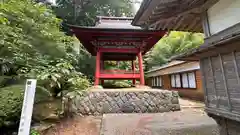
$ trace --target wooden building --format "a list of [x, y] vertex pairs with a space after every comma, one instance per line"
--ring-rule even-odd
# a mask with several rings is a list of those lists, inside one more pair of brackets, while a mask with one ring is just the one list
[[203, 93], [201, 77], [199, 62], [193, 61], [194, 62], [180, 61], [171, 61], [169, 63], [157, 68], [155, 68], [146, 72], [146, 76], [147, 84], [148, 85], [154, 88], [165, 89], [170, 90], [174, 90], [178, 91], [181, 97], [190, 98], [190, 99], [203, 101]]
[[240, 19], [239, 15], [240, 11], [240, 0], [168, 0], [170, 1], [162, 0], [144, 0], [142, 5], [135, 18], [132, 24], [147, 28], [145, 29], [152, 28], [156, 30], [172, 30], [196, 32], [205, 32], [205, 43], [198, 48], [185, 53], [175, 58], [179, 60], [200, 61], [200, 67], [202, 74], [203, 85], [205, 94], [205, 98], [206, 110], [209, 115], [214, 117], [221, 127], [221, 134], [226, 135], [239, 135], [240, 133], [240, 109]]
[[[95, 85], [99, 85], [101, 80], [102, 85], [106, 79], [115, 79], [132, 80], [134, 86], [136, 81], [136, 80], [140, 80], [140, 84], [143, 85], [145, 84], [144, 79], [144, 75], [142, 57], [148, 50], [152, 48], [159, 39], [164, 36], [166, 31], [158, 30], [146, 30], [139, 27], [133, 26], [131, 24], [133, 18], [123, 17], [107, 17], [101, 16], [97, 18], [96, 24], [94, 27], [90, 27], [70, 26], [75, 35], [91, 55], [96, 57]], [[131, 61], [132, 65], [132, 70], [128, 71], [122, 70], [108, 70], [104, 69], [104, 61]], [[138, 71], [136, 71], [135, 62], [137, 58], [138, 62]]]

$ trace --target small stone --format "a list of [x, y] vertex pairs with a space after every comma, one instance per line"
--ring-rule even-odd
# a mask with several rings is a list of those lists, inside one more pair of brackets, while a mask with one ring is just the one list
[[125, 104], [121, 106], [121, 112], [126, 113], [132, 113], [134, 110], [134, 108], [131, 103], [125, 103]]
[[84, 109], [86, 113], [90, 112], [90, 110], [86, 104], [83, 104]]
[[172, 96], [175, 97], [179, 97], [179, 95], [177, 91], [172, 91]]
[[101, 112], [102, 114], [103, 110], [103, 107], [99, 105], [97, 105], [96, 110], [97, 112]]
[[119, 96], [119, 92], [114, 92], [115, 95], [113, 96], [118, 97]]
[[121, 107], [124, 103], [120, 100], [119, 99], [116, 103], [118, 107]]
[[162, 112], [167, 112], [172, 111], [167, 107], [168, 108], [164, 107], [161, 107], [157, 109], [159, 110], [157, 111]]
[[107, 101], [111, 102], [112, 100], [112, 98], [108, 96], [106, 97]]
[[153, 97], [152, 100], [155, 105], [159, 104], [159, 100], [157, 98]]
[[89, 108], [91, 112], [95, 112], [96, 111], [95, 107], [91, 104], [89, 104]]
[[138, 106], [140, 109], [142, 113], [143, 111], [143, 113], [147, 112], [147, 107], [143, 106]]
[[124, 96], [120, 98], [123, 99], [121, 100], [125, 103], [129, 100]]
[[103, 105], [102, 110], [103, 108], [102, 112], [105, 113], [109, 113], [111, 110], [111, 105], [110, 107], [109, 103], [105, 102]]
[[98, 112], [94, 112], [93, 115], [96, 116], [100, 115], [100, 113]]
[[127, 94], [125, 96], [127, 100], [131, 100], [132, 99], [131, 95]]
[[86, 114], [87, 112], [86, 113], [84, 107], [80, 106], [79, 108], [78, 106], [78, 112], [82, 114]]
[[172, 111], [176, 111], [180, 110], [180, 105], [178, 104], [173, 104], [170, 106], [171, 110]]
[[178, 97], [173, 97], [171, 101], [173, 105], [174, 104], [179, 104], [179, 102]]
[[143, 97], [147, 99], [148, 97], [149, 99], [149, 95], [146, 93], [145, 92], [143, 96], [145, 96]]

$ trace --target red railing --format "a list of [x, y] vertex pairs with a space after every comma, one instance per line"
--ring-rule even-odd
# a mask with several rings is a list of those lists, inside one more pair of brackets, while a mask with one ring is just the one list
[[106, 79], [138, 79], [140, 78], [140, 74], [137, 70], [137, 72], [122, 70], [102, 70], [101, 72], [100, 70], [100, 74], [99, 78]]
[[117, 70], [101, 70], [100, 73], [103, 74], [139, 74], [139, 71], [132, 72], [134, 71], [121, 70], [115, 69]]

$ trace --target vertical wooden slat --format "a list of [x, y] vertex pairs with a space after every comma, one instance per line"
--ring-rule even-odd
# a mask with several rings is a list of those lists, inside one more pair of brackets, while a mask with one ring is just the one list
[[234, 65], [236, 75], [238, 82], [238, 84], [240, 84], [240, 80], [238, 68], [236, 60], [236, 57], [235, 52], [232, 52]]
[[218, 109], [219, 105], [218, 94], [216, 88], [215, 80], [213, 71], [212, 62], [211, 58], [209, 57], [208, 57], [210, 69], [211, 75], [213, 79], [213, 87], [214, 85], [213, 89], [216, 97], [216, 106]]
[[177, 82], [176, 78], [177, 78], [175, 73], [175, 88], [177, 88]]
[[204, 33], [206, 37], [210, 37], [211, 36], [209, 24], [208, 16], [207, 11], [206, 11], [202, 13], [202, 25]]
[[223, 66], [223, 63], [221, 54], [218, 55], [220, 62], [222, 75], [223, 77], [224, 85], [227, 97], [229, 110], [231, 111], [232, 110], [232, 106], [230, 100], [229, 91], [227, 85], [225, 74]]
[[188, 89], [190, 87], [189, 76], [188, 72], [187, 74], [186, 72], [188, 84]]
[[208, 100], [208, 94], [206, 84], [206, 77], [204, 71], [204, 70], [203, 66], [204, 68], [203, 64], [203, 60], [201, 60], [200, 63], [200, 67], [201, 75], [202, 83], [203, 91], [205, 96], [204, 100], [205, 98], [205, 104], [208, 108], [209, 105]]

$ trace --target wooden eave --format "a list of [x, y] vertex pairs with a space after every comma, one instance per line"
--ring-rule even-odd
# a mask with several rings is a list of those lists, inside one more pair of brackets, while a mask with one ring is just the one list
[[153, 30], [133, 29], [121, 29], [105, 28], [85, 27], [76, 26], [72, 25], [69, 25], [73, 32], [79, 40], [87, 50], [89, 52], [94, 56], [96, 55], [97, 48], [90, 42], [95, 40], [100, 41], [104, 41], [115, 42], [113, 41], [121, 42], [125, 42], [127, 43], [133, 41], [135, 42], [146, 43], [145, 47], [138, 48], [138, 49], [142, 49], [142, 53], [144, 54], [150, 49], [163, 37], [166, 32], [167, 31]]
[[144, 0], [134, 19], [132, 23], [132, 25], [139, 26], [147, 28], [152, 28], [158, 30], [169, 30], [184, 31], [199, 32], [203, 32], [202, 23], [202, 14], [219, 0]]
[[144, 73], [150, 73], [154, 72], [165, 69], [167, 68], [177, 66], [185, 63], [188, 61], [177, 61], [176, 64], [174, 64], [170, 65], [171, 62], [168, 63], [157, 68], [150, 70]]
[[202, 58], [216, 55], [219, 53], [226, 53], [231, 51], [232, 48], [232, 51], [240, 49], [240, 47], [236, 46], [237, 45], [233, 43], [240, 42], [240, 23], [239, 23], [218, 33], [205, 39], [205, 43], [198, 48], [191, 50], [187, 52], [173, 57], [172, 59], [177, 60], [196, 61]]

